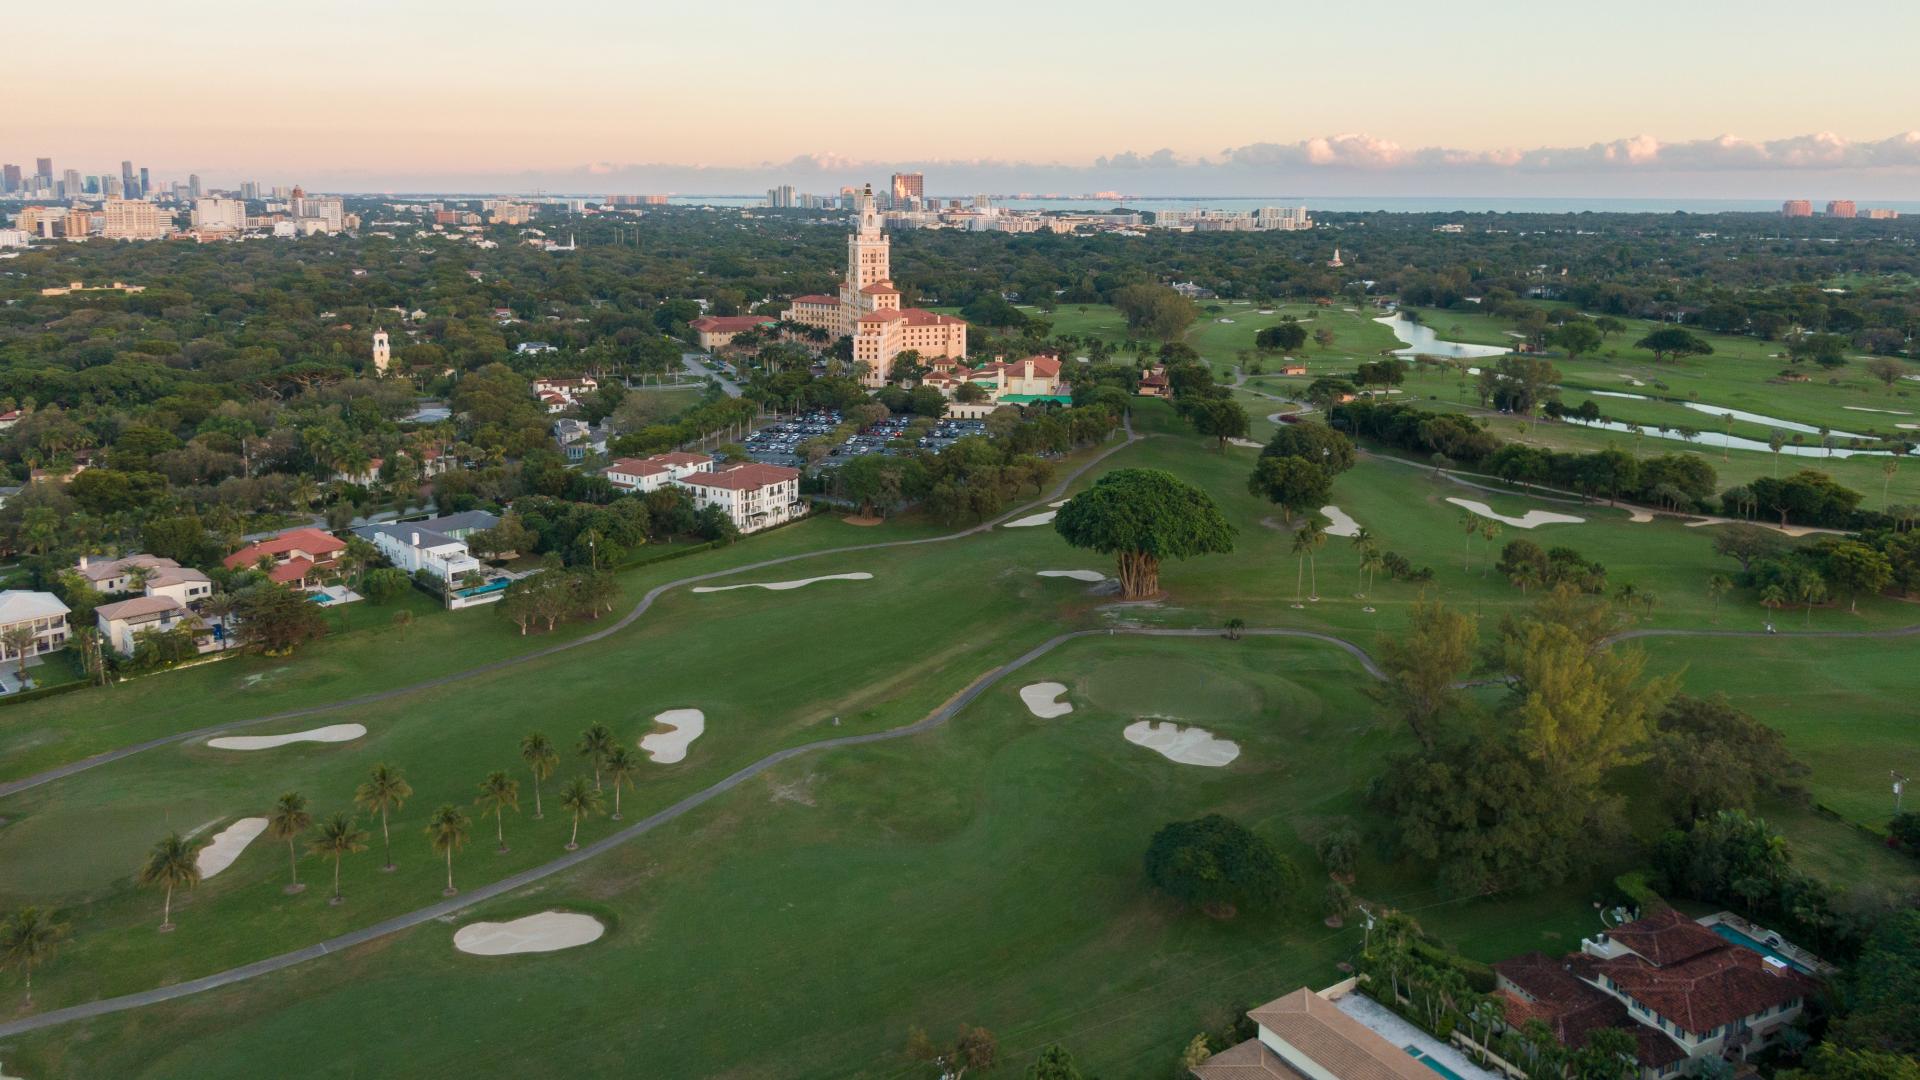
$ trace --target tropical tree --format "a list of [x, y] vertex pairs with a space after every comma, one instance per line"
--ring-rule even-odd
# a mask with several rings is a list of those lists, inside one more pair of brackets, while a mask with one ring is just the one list
[[614, 747], [605, 755], [604, 764], [608, 779], [615, 793], [614, 808], [611, 816], [613, 820], [622, 820], [621, 805], [621, 791], [623, 787], [633, 786], [633, 777], [640, 769], [640, 760], [630, 749], [623, 745]]
[[1729, 578], [1720, 574], [1714, 574], [1708, 579], [1707, 590], [1713, 609], [1713, 620], [1717, 625], [1718, 619], [1718, 608], [1721, 598], [1733, 589], [1733, 583]]
[[70, 925], [59, 921], [50, 913], [36, 906], [26, 906], [0, 923], [0, 968], [19, 970], [24, 979], [25, 1007], [32, 1007], [32, 976], [34, 969], [52, 962], [60, 945], [70, 934]]
[[542, 781], [553, 773], [559, 761], [557, 751], [544, 733], [534, 732], [523, 737], [520, 743], [520, 754], [532, 773], [535, 785], [536, 807], [534, 817], [537, 821], [543, 818], [540, 786]]
[[585, 777], [574, 777], [563, 789], [561, 796], [561, 806], [573, 816], [572, 834], [565, 850], [577, 850], [579, 846], [577, 842], [578, 828], [582, 818], [602, 811], [604, 806], [603, 796], [599, 788], [588, 784]]
[[294, 841], [311, 826], [312, 818], [307, 809], [308, 801], [304, 796], [294, 792], [286, 792], [277, 800], [269, 817], [268, 830], [271, 835], [288, 843], [289, 849], [291, 882], [283, 891], [289, 894], [299, 893], [306, 887], [297, 880], [297, 852]]
[[1158, 593], [1161, 560], [1232, 551], [1234, 529], [1207, 493], [1184, 482], [1165, 470], [1129, 468], [1110, 471], [1059, 510], [1054, 523], [1057, 532], [1071, 545], [1115, 555], [1124, 599], [1145, 599]]
[[161, 932], [170, 932], [175, 928], [170, 919], [171, 897], [175, 888], [184, 886], [190, 890], [201, 880], [197, 859], [200, 844], [183, 838], [175, 831], [155, 844], [138, 877], [139, 884], [160, 887], [165, 891]]
[[23, 623], [8, 628], [0, 634], [0, 644], [4, 644], [5, 652], [11, 653], [17, 664], [18, 676], [23, 687], [27, 683], [27, 661], [38, 642], [38, 636], [31, 624]]
[[[1300, 557], [1301, 562], [1311, 567], [1311, 580], [1308, 598], [1317, 602], [1317, 551], [1327, 543], [1327, 534], [1317, 520], [1310, 519], [1295, 532], [1292, 548], [1293, 553]], [[1299, 575], [1297, 572], [1296, 587], [1296, 603], [1298, 600]]]
[[443, 893], [444, 897], [456, 895], [458, 891], [453, 882], [452, 861], [454, 852], [463, 847], [470, 835], [471, 821], [463, 811], [451, 804], [444, 804], [433, 812], [424, 831], [435, 853], [445, 855], [447, 871], [447, 885]]
[[347, 812], [337, 812], [320, 824], [317, 834], [307, 845], [312, 853], [332, 858], [335, 864], [334, 887], [328, 904], [337, 905], [343, 901], [340, 883], [341, 862], [345, 854], [364, 852], [369, 834], [358, 826], [356, 820]]
[[496, 817], [497, 853], [505, 854], [509, 849], [504, 840], [503, 816], [506, 809], [518, 810], [518, 782], [501, 769], [489, 773], [479, 786], [480, 793], [475, 803], [482, 807], [482, 813], [491, 812]]
[[601, 785], [601, 771], [606, 754], [614, 747], [615, 741], [611, 731], [603, 724], [595, 724], [584, 731], [576, 748], [580, 755], [589, 759], [593, 769], [595, 790], [599, 790]]
[[374, 765], [367, 779], [358, 786], [355, 795], [355, 803], [370, 813], [377, 813], [381, 820], [385, 861], [384, 872], [392, 872], [395, 868], [392, 860], [389, 827], [389, 813], [399, 811], [414, 792], [400, 771], [384, 763]]

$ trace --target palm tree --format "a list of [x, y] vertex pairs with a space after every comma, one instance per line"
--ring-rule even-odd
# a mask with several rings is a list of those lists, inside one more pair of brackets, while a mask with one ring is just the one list
[[1376, 577], [1378, 571], [1385, 567], [1384, 557], [1377, 545], [1370, 544], [1362, 549], [1360, 564], [1366, 581], [1365, 589], [1370, 591], [1372, 582]]
[[51, 914], [36, 906], [26, 906], [0, 924], [0, 968], [20, 969], [24, 979], [26, 1008], [32, 1007], [31, 979], [34, 968], [51, 962], [57, 953], [59, 945], [70, 933], [71, 927], [54, 919]]
[[1304, 545], [1304, 552], [1309, 570], [1309, 586], [1308, 599], [1316, 602], [1319, 598], [1317, 592], [1317, 552], [1327, 543], [1327, 534], [1317, 520], [1309, 519], [1306, 523], [1296, 534], [1295, 551], [1300, 552]]
[[160, 932], [170, 932], [175, 928], [170, 919], [171, 897], [175, 887], [184, 886], [190, 890], [201, 880], [196, 858], [201, 844], [183, 839], [177, 831], [157, 842], [138, 876], [139, 884], [161, 886], [166, 890]]
[[277, 801], [269, 818], [268, 830], [275, 838], [284, 840], [289, 844], [291, 882], [283, 891], [289, 894], [299, 893], [306, 887], [297, 881], [297, 854], [294, 841], [311, 826], [312, 820], [311, 814], [307, 811], [307, 798], [297, 793], [289, 792], [283, 794]]
[[1489, 553], [1491, 562], [1491, 548], [1493, 543], [1502, 532], [1502, 527], [1499, 522], [1488, 519], [1480, 523], [1479, 533], [1489, 546]]
[[470, 835], [471, 821], [459, 808], [451, 804], [446, 804], [434, 811], [425, 830], [434, 851], [445, 855], [447, 868], [447, 886], [442, 895], [447, 896], [456, 895], [458, 891], [453, 882], [452, 859], [454, 852], [464, 845]]
[[395, 868], [391, 856], [391, 846], [388, 820], [390, 811], [397, 811], [403, 808], [406, 800], [413, 794], [413, 790], [400, 771], [384, 763], [374, 765], [367, 780], [358, 785], [355, 795], [356, 804], [370, 813], [377, 813], [381, 820], [385, 859], [384, 872], [392, 872]]
[[540, 787], [541, 781], [552, 774], [558, 763], [558, 753], [544, 733], [534, 732], [523, 737], [520, 744], [520, 754], [532, 773], [535, 782], [536, 810], [534, 817], [537, 821], [543, 818]]
[[621, 805], [621, 790], [623, 786], [633, 786], [633, 776], [639, 769], [640, 763], [636, 755], [625, 746], [616, 746], [609, 751], [604, 760], [604, 764], [615, 793], [615, 804], [612, 820], [622, 820]]
[[1784, 606], [1788, 601], [1787, 593], [1780, 584], [1774, 583], [1766, 586], [1762, 589], [1759, 600], [1762, 607], [1771, 610], [1776, 610]]
[[1723, 575], [1716, 574], [1711, 576], [1708, 582], [1707, 591], [1713, 606], [1713, 621], [1716, 625], [1718, 621], [1717, 611], [1720, 599], [1733, 588], [1733, 584], [1730, 579]]
[[573, 815], [573, 830], [565, 850], [577, 850], [579, 846], [577, 842], [578, 827], [582, 817], [601, 812], [604, 804], [603, 796], [598, 788], [588, 784], [585, 777], [574, 777], [561, 792], [561, 803], [563, 808]]
[[518, 810], [518, 782], [510, 777], [505, 771], [496, 770], [489, 773], [479, 786], [480, 794], [475, 803], [483, 808], [483, 813], [491, 811], [496, 817], [497, 853], [505, 854], [509, 849], [504, 841], [503, 814], [506, 809]]
[[1469, 512], [1464, 512], [1457, 521], [1465, 532], [1467, 542], [1465, 562], [1463, 564], [1463, 571], [1470, 570], [1471, 548], [1471, 541], [1479, 532], [1480, 517]]
[[313, 853], [332, 857], [335, 864], [334, 889], [329, 901], [331, 906], [342, 902], [340, 883], [340, 868], [343, 855], [366, 851], [367, 832], [359, 828], [354, 818], [345, 812], [337, 812], [321, 824], [318, 834], [309, 844], [309, 850]]
[[611, 731], [603, 724], [595, 724], [584, 731], [576, 751], [582, 756], [590, 759], [594, 773], [594, 784], [596, 791], [601, 787], [600, 772], [602, 763], [606, 754], [615, 745]]
[[19, 680], [24, 689], [27, 679], [27, 659], [38, 643], [38, 636], [31, 624], [25, 623], [7, 628], [4, 632], [0, 632], [0, 644], [4, 645], [4, 651], [0, 655], [10, 652], [17, 663]]
[[1352, 545], [1361, 555], [1357, 571], [1356, 598], [1365, 597], [1365, 575], [1366, 574], [1364, 553], [1373, 543], [1373, 534], [1363, 526], [1354, 531], [1350, 541]]
[[1897, 456], [1889, 456], [1882, 461], [1881, 468], [1883, 475], [1883, 510], [1890, 509], [1889, 494], [1890, 482], [1897, 472], [1899, 465], [1899, 460]]

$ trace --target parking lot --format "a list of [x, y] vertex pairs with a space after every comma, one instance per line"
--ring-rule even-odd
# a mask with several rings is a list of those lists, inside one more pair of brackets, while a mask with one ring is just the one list
[[[833, 433], [845, 419], [837, 410], [822, 410], [769, 424], [755, 431], [742, 442], [754, 460], [793, 467], [803, 466], [799, 448], [804, 442]], [[901, 452], [889, 444], [904, 438], [915, 417], [899, 416], [884, 419], [857, 433], [831, 449], [822, 466], [831, 467], [841, 461], [867, 454], [888, 454]], [[983, 420], [941, 420], [916, 443], [919, 447], [939, 452], [960, 438], [986, 434], [986, 426]]]

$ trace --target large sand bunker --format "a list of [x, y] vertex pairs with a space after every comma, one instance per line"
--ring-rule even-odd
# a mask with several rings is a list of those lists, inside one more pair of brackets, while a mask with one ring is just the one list
[[1054, 520], [1057, 514], [1057, 510], [1049, 510], [1020, 518], [1006, 523], [1003, 527], [1012, 528], [1030, 527], [1048, 524]]
[[1067, 686], [1057, 682], [1042, 682], [1023, 687], [1019, 692], [1022, 701], [1034, 716], [1045, 720], [1072, 713], [1074, 707], [1069, 703], [1057, 700], [1067, 692]]
[[362, 724], [348, 723], [271, 736], [233, 736], [210, 739], [206, 745], [215, 749], [246, 751], [268, 749], [299, 742], [333, 743], [350, 741], [366, 735], [367, 730]]
[[1037, 576], [1052, 578], [1066, 578], [1081, 581], [1096, 583], [1106, 580], [1103, 572], [1094, 570], [1047, 570], [1037, 572]]
[[229, 867], [253, 840], [266, 830], [269, 822], [266, 817], [246, 817], [238, 820], [223, 830], [197, 852], [196, 865], [202, 880], [209, 879]]
[[841, 573], [787, 581], [762, 583], [747, 583], [723, 586], [707, 586], [695, 587], [691, 591], [695, 593], [713, 593], [748, 588], [761, 588], [773, 591], [784, 591], [799, 588], [816, 582], [836, 580], [872, 580], [873, 574], [865, 572]]
[[1585, 523], [1585, 519], [1581, 517], [1536, 509], [1527, 511], [1524, 516], [1518, 518], [1500, 514], [1494, 511], [1486, 503], [1449, 496], [1446, 501], [1463, 508], [1479, 516], [1524, 529], [1531, 529], [1541, 525], [1566, 523], [1571, 524]]
[[1352, 517], [1336, 506], [1328, 505], [1320, 508], [1319, 512], [1330, 520], [1330, 525], [1324, 530], [1328, 535], [1349, 538], [1358, 535], [1360, 526]]
[[665, 711], [654, 718], [657, 723], [668, 725], [672, 730], [650, 734], [641, 738], [639, 744], [642, 750], [648, 752], [656, 763], [676, 763], [684, 760], [690, 743], [704, 732], [704, 713], [699, 709], [684, 708]]
[[1171, 721], [1159, 722], [1141, 719], [1125, 728], [1123, 734], [1128, 741], [1152, 750], [1178, 763], [1210, 767], [1223, 767], [1239, 757], [1239, 746], [1231, 741], [1217, 738], [1203, 728], [1185, 727]]
[[465, 953], [487, 956], [550, 952], [591, 943], [604, 935], [605, 926], [591, 916], [574, 913], [547, 911], [505, 922], [475, 922], [461, 928], [452, 936], [455, 947]]

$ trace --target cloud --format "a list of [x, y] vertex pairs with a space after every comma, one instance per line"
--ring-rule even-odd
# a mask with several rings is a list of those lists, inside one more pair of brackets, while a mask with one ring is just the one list
[[1667, 143], [1647, 134], [1581, 146], [1522, 149], [1472, 150], [1442, 147], [1407, 149], [1392, 141], [1353, 133], [1311, 138], [1291, 143], [1258, 142], [1221, 151], [1221, 160], [1229, 165], [1255, 169], [1485, 169], [1539, 172], [1677, 171], [1850, 169], [1920, 166], [1920, 131], [1910, 131], [1876, 141], [1855, 141], [1827, 132], [1757, 142], [1731, 136]]
[[1124, 169], [1175, 168], [1185, 163], [1170, 149], [1164, 148], [1143, 156], [1131, 150], [1110, 156], [1097, 157], [1094, 162], [1094, 167], [1098, 169]]

